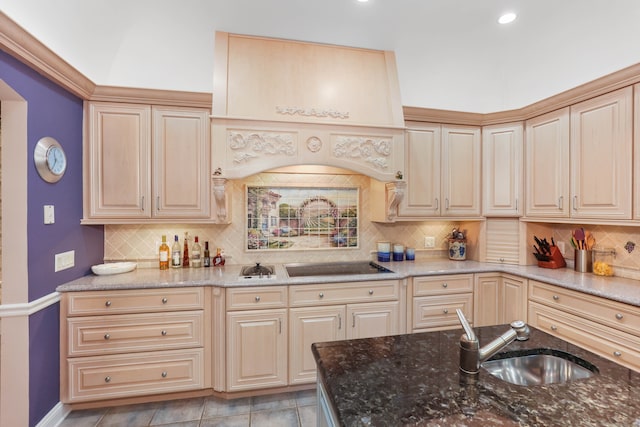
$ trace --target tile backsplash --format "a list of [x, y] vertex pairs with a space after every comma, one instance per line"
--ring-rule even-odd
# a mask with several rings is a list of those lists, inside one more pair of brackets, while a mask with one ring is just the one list
[[[182, 245], [185, 231], [192, 238], [197, 235], [201, 243], [208, 241], [212, 254], [218, 246], [223, 249], [229, 263], [242, 264], [250, 264], [256, 262], [316, 262], [329, 261], [370, 259], [378, 241], [389, 241], [416, 248], [416, 258], [435, 257], [446, 257], [446, 237], [458, 223], [448, 221], [410, 222], [405, 223], [385, 224], [371, 222], [371, 207], [369, 202], [370, 178], [357, 174], [346, 173], [342, 174], [262, 173], [240, 180], [231, 181], [229, 187], [232, 192], [231, 225], [203, 224], [161, 224], [109, 225], [105, 226], [105, 262], [128, 260], [137, 261], [141, 267], [155, 267], [157, 261], [156, 242], [160, 242], [162, 234], [167, 235], [167, 239], [171, 244], [174, 235], [178, 235]], [[358, 248], [337, 251], [329, 249], [313, 249], [278, 251], [246, 251], [245, 246], [246, 216], [244, 194], [246, 185], [265, 186], [290, 185], [312, 187], [360, 187], [360, 242]], [[424, 250], [424, 236], [434, 236], [436, 240], [436, 249]]]

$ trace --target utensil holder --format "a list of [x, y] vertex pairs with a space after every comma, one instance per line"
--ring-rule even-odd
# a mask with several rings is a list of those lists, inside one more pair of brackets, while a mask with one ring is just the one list
[[551, 252], [549, 261], [538, 261], [538, 266], [542, 268], [548, 268], [553, 269], [562, 268], [566, 266], [566, 262], [560, 251], [557, 246], [551, 246], [550, 248]]
[[574, 249], [574, 270], [577, 272], [592, 272], [592, 251], [583, 249]]

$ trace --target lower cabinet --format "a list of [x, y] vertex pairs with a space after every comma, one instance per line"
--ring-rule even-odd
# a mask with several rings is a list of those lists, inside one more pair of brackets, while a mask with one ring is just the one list
[[527, 303], [528, 299], [527, 288], [527, 279], [500, 273], [476, 274], [474, 285], [474, 325], [479, 327], [499, 324], [510, 323], [516, 320], [527, 321]]
[[412, 279], [411, 314], [410, 318], [411, 324], [410, 331], [415, 332], [422, 332], [462, 328], [455, 309], [461, 309], [469, 323], [473, 325], [473, 274], [459, 274], [455, 275], [416, 277]]

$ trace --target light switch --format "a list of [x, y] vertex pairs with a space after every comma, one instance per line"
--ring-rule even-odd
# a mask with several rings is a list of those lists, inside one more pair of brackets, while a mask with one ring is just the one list
[[44, 205], [44, 224], [54, 224], [55, 220], [54, 205]]

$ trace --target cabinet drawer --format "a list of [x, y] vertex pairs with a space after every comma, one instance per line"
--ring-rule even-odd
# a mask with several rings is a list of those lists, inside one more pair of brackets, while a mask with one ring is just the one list
[[80, 316], [133, 313], [140, 312], [160, 312], [180, 310], [189, 310], [204, 309], [204, 288], [167, 288], [161, 289], [127, 290], [74, 292], [65, 294], [66, 300], [66, 311], [68, 316]]
[[456, 313], [456, 309], [461, 309], [469, 322], [472, 323], [473, 307], [473, 294], [469, 293], [467, 294], [458, 294], [446, 296], [439, 296], [421, 297], [413, 298], [413, 315], [412, 328], [426, 330], [462, 328]]
[[299, 306], [305, 306], [354, 303], [359, 303], [381, 301], [398, 300], [399, 286], [397, 281], [373, 281], [365, 283], [356, 282], [304, 285], [290, 286], [290, 306], [294, 307]]
[[640, 310], [629, 305], [587, 294], [535, 281], [530, 281], [529, 296], [531, 300], [573, 313], [635, 335], [640, 335]]
[[195, 349], [189, 351], [179, 350], [145, 353], [140, 353], [133, 355], [115, 355], [99, 357], [88, 357], [68, 359], [68, 368], [69, 396], [61, 396], [64, 403], [109, 399], [179, 391], [194, 390], [204, 388], [204, 358], [202, 349]]
[[437, 295], [457, 293], [464, 293], [473, 292], [473, 274], [464, 274], [460, 275], [452, 275], [428, 277], [417, 277], [413, 278], [413, 296]]
[[552, 335], [556, 336], [599, 355], [636, 371], [640, 371], [640, 348], [637, 337], [586, 319], [552, 308], [533, 302], [529, 302], [529, 324]]
[[99, 355], [195, 347], [202, 347], [204, 342], [203, 322], [203, 311], [198, 311], [187, 312], [157, 313], [69, 318], [67, 322], [68, 334], [68, 357]]
[[287, 286], [266, 286], [264, 287], [230, 288], [226, 289], [226, 304], [227, 310], [243, 310], [277, 308], [282, 308], [287, 306]]

